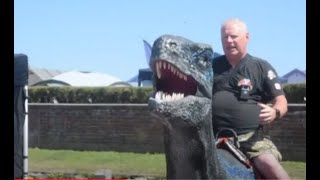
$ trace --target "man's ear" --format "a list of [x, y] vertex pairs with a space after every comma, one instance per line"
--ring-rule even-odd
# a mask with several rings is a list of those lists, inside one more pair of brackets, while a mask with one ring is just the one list
[[249, 32], [247, 32], [246, 35], [247, 40], [249, 40]]

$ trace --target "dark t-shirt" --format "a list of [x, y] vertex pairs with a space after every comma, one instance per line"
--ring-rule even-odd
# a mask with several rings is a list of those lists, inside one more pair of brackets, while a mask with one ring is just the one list
[[257, 102], [267, 103], [277, 96], [284, 94], [277, 74], [273, 67], [266, 61], [247, 54], [233, 69], [224, 56], [217, 57], [213, 60], [214, 82], [213, 86], [212, 111], [213, 128], [215, 132], [222, 128], [231, 128], [237, 132], [237, 134], [242, 134], [259, 127], [259, 114], [261, 109], [257, 104]]

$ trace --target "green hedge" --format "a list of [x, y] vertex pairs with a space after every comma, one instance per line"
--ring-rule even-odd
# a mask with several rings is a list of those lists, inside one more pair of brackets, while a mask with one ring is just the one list
[[139, 88], [137, 87], [75, 87], [65, 86], [57, 87], [39, 86], [29, 87], [29, 102], [34, 103], [53, 103], [55, 98], [59, 103], [147, 103], [153, 89], [150, 87]]
[[[34, 103], [52, 103], [56, 99], [60, 103], [147, 103], [150, 96], [153, 90], [153, 87], [75, 87], [65, 86], [57, 87], [39, 86], [29, 87], [29, 102]], [[287, 98], [289, 103], [305, 103], [304, 98], [306, 95], [306, 83], [300, 84], [291, 84], [283, 86]]]
[[306, 97], [306, 83], [301, 83], [297, 84], [288, 84], [283, 86], [284, 91], [286, 94], [287, 99], [289, 103], [307, 103], [304, 101], [304, 97]]

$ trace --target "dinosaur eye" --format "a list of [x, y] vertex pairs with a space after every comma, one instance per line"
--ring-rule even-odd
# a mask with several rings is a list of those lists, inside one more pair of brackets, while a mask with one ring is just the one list
[[206, 57], [202, 57], [198, 62], [199, 62], [199, 64], [205, 67], [207, 66], [208, 62], [207, 63], [207, 58]]
[[170, 42], [169, 45], [171, 48], [174, 48], [178, 45], [174, 42]]

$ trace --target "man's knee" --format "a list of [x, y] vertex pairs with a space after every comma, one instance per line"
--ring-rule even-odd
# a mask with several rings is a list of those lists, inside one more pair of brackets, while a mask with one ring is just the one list
[[273, 154], [269, 153], [265, 153], [253, 158], [252, 160], [254, 164], [254, 165], [263, 176], [268, 179], [290, 179], [290, 178], [287, 173], [283, 168], [280, 163]]
[[279, 164], [279, 162], [275, 156], [271, 153], [265, 152], [267, 153], [260, 154], [260, 155], [253, 158], [252, 159], [255, 165], [260, 165], [266, 167], [273, 167], [274, 164]]

